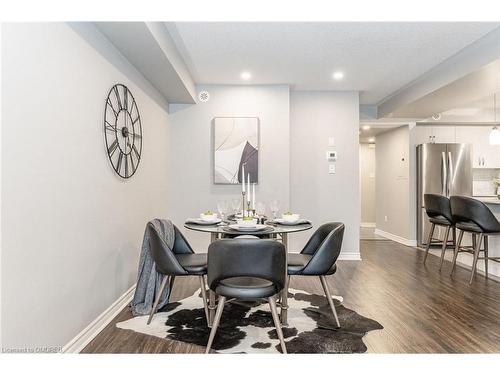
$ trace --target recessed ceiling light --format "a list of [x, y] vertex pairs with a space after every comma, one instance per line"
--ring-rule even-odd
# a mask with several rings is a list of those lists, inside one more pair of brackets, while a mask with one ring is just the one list
[[370, 138], [367, 140], [371, 143], [374, 143], [375, 142], [375, 138]]
[[246, 72], [242, 72], [241, 74], [241, 78], [244, 80], [249, 80], [251, 78], [251, 74], [250, 73], [245, 71]]
[[370, 128], [370, 126], [368, 125], [364, 125], [363, 127], [362, 125], [362, 130], [369, 130]]
[[344, 73], [340, 71], [338, 71], [333, 73], [333, 78], [336, 80], [340, 80], [344, 78]]

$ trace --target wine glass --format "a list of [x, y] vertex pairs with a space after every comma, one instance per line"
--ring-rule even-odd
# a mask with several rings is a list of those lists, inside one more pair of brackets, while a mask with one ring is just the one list
[[226, 201], [219, 201], [217, 204], [217, 208], [220, 215], [222, 221], [225, 221], [225, 216], [227, 212], [228, 208], [228, 202]]
[[241, 199], [233, 199], [231, 202], [231, 207], [235, 215], [239, 213], [241, 208]]
[[265, 212], [266, 208], [265, 204], [262, 202], [258, 202], [256, 206], [256, 212], [258, 216], [265, 216]]
[[256, 212], [257, 216], [260, 220], [263, 225], [264, 222], [265, 212], [266, 208], [265, 204], [262, 202], [258, 202], [256, 205]]
[[270, 204], [270, 208], [273, 214], [273, 218], [276, 219], [279, 211], [279, 201], [277, 200], [272, 200]]

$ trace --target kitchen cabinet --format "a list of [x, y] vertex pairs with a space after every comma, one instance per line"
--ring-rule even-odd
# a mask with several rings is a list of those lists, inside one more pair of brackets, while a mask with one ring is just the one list
[[496, 145], [489, 145], [489, 135], [491, 131], [491, 127], [487, 126], [456, 126], [456, 143], [472, 143], [472, 152], [473, 168], [494, 169], [500, 168], [500, 146]]
[[434, 143], [456, 143], [455, 126], [417, 126], [415, 134], [415, 144]]

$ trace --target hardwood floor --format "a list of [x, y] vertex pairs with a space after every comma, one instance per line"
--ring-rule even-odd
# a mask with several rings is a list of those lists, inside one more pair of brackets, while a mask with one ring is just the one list
[[[445, 262], [442, 272], [438, 272], [439, 258], [430, 254], [425, 267], [422, 263], [424, 252], [390, 241], [361, 241], [362, 261], [339, 261], [338, 273], [328, 278], [332, 293], [344, 296], [344, 305], [367, 317], [377, 320], [385, 329], [368, 333], [364, 340], [369, 353], [500, 353], [500, 283], [478, 275], [471, 286], [467, 285], [471, 270], [458, 267], [453, 277], [449, 276], [451, 262]], [[194, 345], [154, 337], [116, 328], [115, 323], [132, 317], [126, 307], [82, 352], [87, 353], [202, 353], [204, 348]], [[177, 278], [172, 297], [175, 301], [191, 293], [198, 288], [197, 278]], [[318, 278], [292, 277], [291, 287], [317, 293], [323, 292]]]

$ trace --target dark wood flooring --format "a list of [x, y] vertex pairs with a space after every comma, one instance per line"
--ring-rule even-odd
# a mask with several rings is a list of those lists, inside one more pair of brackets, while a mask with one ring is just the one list
[[[390, 241], [361, 241], [362, 261], [339, 261], [338, 273], [328, 278], [332, 293], [343, 296], [345, 306], [365, 316], [377, 320], [385, 329], [369, 332], [364, 339], [370, 353], [500, 353], [500, 283], [479, 275], [470, 287], [468, 283], [470, 273], [469, 269], [458, 267], [453, 277], [448, 276], [452, 263], [445, 262], [442, 272], [438, 271], [439, 257], [429, 256], [425, 267], [422, 263], [424, 252]], [[83, 351], [83, 353], [202, 353], [204, 348], [194, 345], [154, 337], [116, 328], [114, 323], [132, 318], [126, 307]], [[198, 288], [197, 278], [177, 278], [172, 297], [175, 301], [188, 295]], [[318, 278], [292, 277], [291, 287], [317, 293], [323, 292]]]

